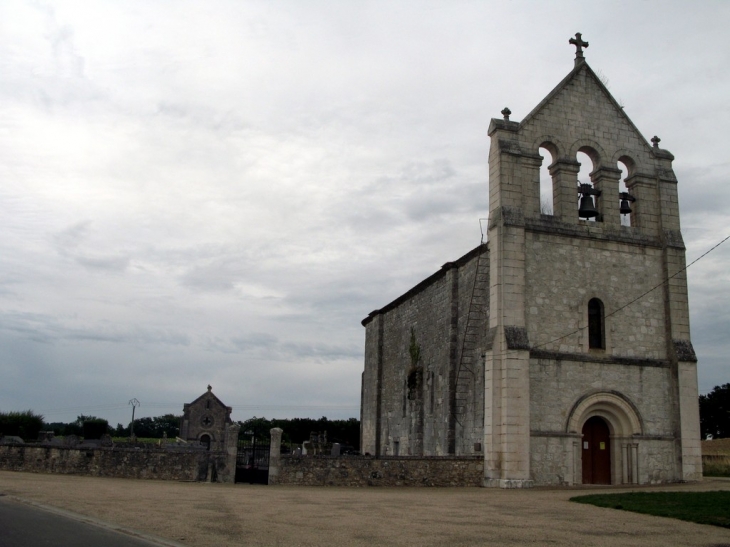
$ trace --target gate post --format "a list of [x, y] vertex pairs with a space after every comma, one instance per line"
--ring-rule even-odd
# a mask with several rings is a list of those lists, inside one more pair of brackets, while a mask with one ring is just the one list
[[240, 424], [233, 423], [227, 426], [224, 443], [224, 457], [225, 459], [224, 472], [219, 474], [219, 482], [235, 483], [236, 466], [238, 446], [238, 436], [240, 428]]
[[269, 464], [268, 484], [273, 485], [279, 482], [280, 459], [281, 449], [281, 442], [283, 430], [279, 427], [270, 429], [270, 437], [271, 441], [270, 445]]

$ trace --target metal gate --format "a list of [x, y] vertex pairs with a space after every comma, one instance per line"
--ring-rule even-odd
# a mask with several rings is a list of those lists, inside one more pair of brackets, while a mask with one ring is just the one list
[[236, 466], [235, 483], [263, 484], [268, 484], [270, 444], [270, 440], [254, 439], [239, 440]]

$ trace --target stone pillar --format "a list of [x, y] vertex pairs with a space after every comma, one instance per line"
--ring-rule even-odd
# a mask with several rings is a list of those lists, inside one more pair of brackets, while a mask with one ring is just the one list
[[[515, 488], [531, 486], [530, 469], [529, 344], [525, 320], [525, 226], [524, 222], [525, 188], [539, 196], [539, 186], [535, 185], [535, 173], [538, 163], [530, 158], [524, 158], [519, 144], [511, 133], [515, 128], [510, 124], [493, 119], [490, 128], [490, 219], [489, 224], [490, 296], [489, 337], [485, 363], [485, 482], [485, 486]], [[573, 203], [578, 203], [574, 176], [572, 181]], [[539, 200], [526, 202], [534, 209]]]
[[664, 246], [664, 272], [668, 281], [664, 286], [668, 354], [673, 366], [678, 411], [677, 422], [679, 433], [681, 470], [680, 479], [689, 481], [702, 479], [701, 442], [699, 418], [697, 374], [697, 358], [690, 339], [689, 310], [688, 304], [685, 251], [680, 229], [677, 189], [677, 180], [672, 168], [673, 155], [658, 147], [659, 138], [654, 137], [652, 152], [656, 161], [656, 184], [658, 188], [657, 212], [660, 235]]
[[597, 202], [599, 215], [604, 226], [616, 229], [620, 228], [619, 197], [619, 185], [621, 172], [618, 168], [602, 167], [593, 171], [590, 175], [591, 180], [594, 184], [595, 189], [600, 190], [602, 193]]
[[681, 480], [690, 481], [702, 480], [701, 434], [699, 423], [699, 410], [697, 376], [697, 362], [680, 361], [678, 365], [678, 377], [680, 424], [682, 466], [681, 473]]
[[629, 193], [637, 200], [630, 204], [632, 211], [630, 216], [631, 222], [631, 227], [640, 230], [643, 234], [654, 237], [658, 237], [660, 232], [660, 202], [658, 196], [656, 178], [640, 174], [636, 174], [626, 179], [626, 185]]
[[270, 444], [269, 467], [268, 485], [273, 485], [278, 484], [281, 462], [281, 443], [283, 430], [280, 428], [272, 428], [270, 431], [271, 444]]
[[384, 335], [383, 316], [379, 311], [374, 311], [361, 323], [366, 327], [365, 364], [362, 378], [361, 399], [361, 420], [360, 424], [361, 450], [363, 454], [379, 455], [382, 449], [383, 428], [382, 403], [383, 336]]
[[580, 163], [575, 160], [564, 158], [554, 162], [548, 169], [553, 181], [553, 210], [554, 216], [564, 223], [574, 224], [578, 224], [578, 204], [577, 177], [580, 170]]
[[236, 423], [232, 423], [227, 426], [225, 433], [224, 451], [225, 457], [225, 468], [219, 471], [217, 478], [219, 482], [230, 483], [235, 483], [236, 462], [238, 447], [238, 437], [240, 429], [240, 425]]
[[523, 197], [523, 209], [525, 217], [535, 217], [540, 218], [541, 212], [540, 179], [540, 168], [542, 164], [542, 158], [539, 154], [529, 155], [523, 151], [520, 157], [520, 167], [524, 174]]

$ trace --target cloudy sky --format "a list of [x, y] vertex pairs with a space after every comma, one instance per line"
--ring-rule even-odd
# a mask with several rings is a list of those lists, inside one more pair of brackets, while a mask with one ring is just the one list
[[[519, 121], [572, 69], [574, 50], [567, 40], [578, 30], [590, 44], [585, 56], [647, 139], [659, 134], [662, 146], [674, 153], [688, 263], [730, 233], [730, 2], [704, 2], [338, 1], [173, 1], [168, 2], [0, 1], [0, 410], [35, 409], [51, 421], [70, 421], [83, 412], [127, 423], [133, 396], [142, 402], [137, 417], [176, 412], [211, 385], [237, 418], [305, 416], [339, 418], [358, 416], [364, 337], [361, 319], [480, 242], [479, 218], [488, 214], [487, 125], [507, 105]], [[726, 356], [730, 353], [730, 241], [689, 269], [693, 341], [698, 354], [701, 393], [730, 380]]]

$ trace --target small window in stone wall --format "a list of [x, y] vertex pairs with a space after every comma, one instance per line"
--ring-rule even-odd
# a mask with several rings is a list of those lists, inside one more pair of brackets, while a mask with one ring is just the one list
[[399, 448], [400, 442], [398, 441], [394, 441], [393, 443], [394, 447], [393, 450], [393, 454], [396, 456], [398, 456], [400, 451]]
[[430, 401], [429, 403], [430, 413], [433, 413], [434, 407], [435, 384], [435, 374], [431, 371], [429, 372], [430, 392], [430, 398], [429, 396]]
[[402, 416], [405, 418], [407, 414], [407, 403], [409, 391], [408, 385], [408, 381], [406, 379], [404, 382], [403, 392], [402, 405]]
[[604, 307], [602, 302], [597, 298], [592, 298], [588, 304], [588, 325], [589, 347], [591, 349], [605, 349], [604, 320]]

